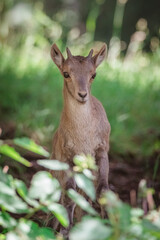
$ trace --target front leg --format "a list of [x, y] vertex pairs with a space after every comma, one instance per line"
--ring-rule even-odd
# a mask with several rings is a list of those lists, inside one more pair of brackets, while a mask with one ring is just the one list
[[[69, 220], [70, 226], [74, 225], [73, 224], [73, 219], [74, 211], [76, 204], [66, 195], [65, 199], [64, 200], [64, 205], [67, 209]], [[67, 180], [66, 189], [67, 190], [71, 188], [75, 190], [76, 190], [76, 185], [75, 180], [71, 177]]]
[[[102, 149], [98, 149], [96, 156], [96, 159], [98, 163], [99, 170], [98, 177], [97, 182], [98, 180], [98, 185], [96, 190], [96, 194], [97, 198], [98, 199], [103, 192], [107, 190], [109, 190], [108, 179], [109, 169], [109, 165], [108, 154], [106, 150]], [[106, 213], [105, 209], [103, 205], [100, 206], [101, 217], [104, 218], [106, 217]]]
[[98, 165], [99, 169], [98, 176], [97, 182], [98, 180], [98, 184], [96, 192], [97, 193], [97, 197], [99, 197], [102, 192], [109, 189], [108, 181], [109, 169], [109, 164], [108, 155], [107, 151], [101, 148], [97, 150], [96, 154], [96, 158]]
[[[61, 226], [60, 231], [61, 234], [67, 239], [68, 239], [68, 235], [69, 231], [73, 225], [74, 210], [76, 205], [67, 195], [65, 195], [63, 200], [63, 204], [66, 208], [67, 210], [69, 221], [69, 227], [67, 228], [65, 228]], [[67, 180], [66, 185], [65, 191], [66, 190], [67, 190], [71, 188], [76, 189], [76, 185], [75, 180], [71, 177]]]

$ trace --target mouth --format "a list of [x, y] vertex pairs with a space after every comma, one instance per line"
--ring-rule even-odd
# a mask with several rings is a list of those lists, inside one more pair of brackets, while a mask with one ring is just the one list
[[87, 101], [87, 99], [77, 99], [78, 102], [82, 104], [85, 104]]

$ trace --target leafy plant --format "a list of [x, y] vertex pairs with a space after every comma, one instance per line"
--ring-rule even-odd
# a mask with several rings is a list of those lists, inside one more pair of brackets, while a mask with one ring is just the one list
[[[44, 216], [50, 214], [59, 221], [63, 227], [69, 227], [68, 215], [66, 209], [59, 202], [61, 195], [62, 189], [57, 179], [53, 178], [50, 172], [44, 171], [40, 171], [35, 174], [32, 179], [29, 188], [26, 185], [22, 180], [16, 179], [4, 172], [2, 168], [0, 168], [0, 224], [2, 231], [0, 235], [0, 239], [13, 240], [28, 239], [26, 240], [38, 239], [46, 240], [57, 239], [63, 239], [63, 237], [54, 231], [54, 229], [39, 225], [33, 220], [33, 216], [36, 216], [37, 212], [43, 212]], [[156, 240], [160, 239], [160, 211], [155, 209], [145, 215], [143, 210], [139, 208], [133, 208], [120, 200], [116, 194], [111, 191], [104, 193], [98, 201], [103, 210], [108, 217], [103, 220], [97, 212], [84, 197], [72, 189], [68, 189], [66, 193], [68, 197], [87, 213], [78, 224], [77, 222], [69, 233], [70, 240], [140, 240], [138, 239], [145, 240], [151, 239]], [[82, 189], [91, 201], [95, 201], [96, 197], [93, 182], [92, 182], [94, 178], [91, 171], [92, 169], [97, 170], [94, 159], [90, 156], [83, 156], [75, 156], [74, 161], [75, 165], [73, 169], [70, 169], [68, 163], [63, 163], [57, 160], [38, 160], [37, 164], [53, 171], [68, 171], [69, 176], [74, 177], [78, 187]], [[17, 145], [39, 153], [39, 146], [32, 143], [32, 141], [22, 139], [22, 144], [20, 138]], [[17, 155], [8, 154], [13, 148], [8, 147], [3, 148], [1, 143], [1, 153], [13, 158], [13, 159], [17, 161]], [[148, 192], [146, 185], [143, 189], [143, 199]], [[140, 185], [141, 193], [142, 191], [142, 182]], [[26, 162], [21, 161], [21, 163], [26, 165]], [[40, 148], [41, 153], [44, 153], [41, 147]], [[32, 145], [37, 146], [33, 148]]]

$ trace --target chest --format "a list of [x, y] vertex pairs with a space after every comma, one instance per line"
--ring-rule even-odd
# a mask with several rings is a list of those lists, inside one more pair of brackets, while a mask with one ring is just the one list
[[64, 155], [70, 158], [75, 155], [84, 153], [85, 154], [90, 154], [95, 157], [96, 151], [98, 148], [102, 143], [105, 128], [101, 123], [101, 116], [97, 114], [95, 114], [95, 109], [92, 109], [90, 105], [89, 107], [87, 104], [78, 106], [71, 104], [67, 106], [69, 109], [63, 113], [60, 126], [61, 137], [63, 138], [63, 145]]
[[95, 156], [95, 152], [101, 142], [100, 134], [98, 131], [96, 124], [96, 122], [90, 122], [86, 120], [87, 121], [75, 123], [74, 124], [70, 124], [69, 127], [64, 130], [64, 147], [65, 151], [69, 152], [73, 155], [82, 154], [82, 153], [86, 154], [90, 154], [93, 156]]

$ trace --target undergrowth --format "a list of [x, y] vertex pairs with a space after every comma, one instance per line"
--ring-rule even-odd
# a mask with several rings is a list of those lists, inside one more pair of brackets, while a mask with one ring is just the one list
[[[58, 171], [65, 171], [67, 178], [73, 177], [78, 188], [82, 189], [83, 195], [79, 194], [75, 189], [63, 189], [60, 185], [58, 180], [51, 175], [51, 173], [45, 170], [39, 171], [33, 176], [29, 188], [22, 180], [14, 178], [6, 172], [11, 169], [6, 165], [0, 169], [0, 240], [18, 240], [23, 239], [30, 240], [34, 239], [51, 240], [51, 239], [60, 240], [68, 239], [73, 240], [146, 240], [150, 239], [157, 240], [160, 238], [160, 213], [158, 209], [155, 209], [153, 197], [154, 190], [147, 188], [145, 179], [141, 181], [139, 187], [138, 201], [141, 202], [141, 208], [137, 207], [133, 208], [120, 200], [116, 194], [111, 191], [104, 192], [98, 200], [98, 204], [103, 208], [106, 218], [101, 218], [100, 213], [92, 207], [91, 202], [95, 203], [96, 201], [95, 187], [94, 189], [92, 170], [98, 170], [94, 159], [90, 156], [81, 155], [73, 157], [74, 167], [72, 168], [66, 163], [61, 162], [57, 160], [38, 160], [37, 164], [53, 172]], [[62, 191], [79, 207], [84, 211], [84, 215], [79, 223], [74, 222], [73, 228], [69, 228], [69, 221], [67, 211], [65, 207], [59, 203]], [[46, 157], [50, 155], [48, 152], [27, 138], [13, 139], [12, 144]], [[0, 144], [0, 152], [1, 156], [7, 156], [21, 163], [28, 167], [32, 168], [32, 163], [23, 158], [14, 148], [1, 141]], [[61, 225], [67, 230], [67, 235], [55, 231], [55, 229], [47, 227], [47, 220], [49, 216], [58, 220]], [[39, 225], [37, 212], [43, 212], [43, 222]], [[150, 210], [145, 212], [146, 207]]]

